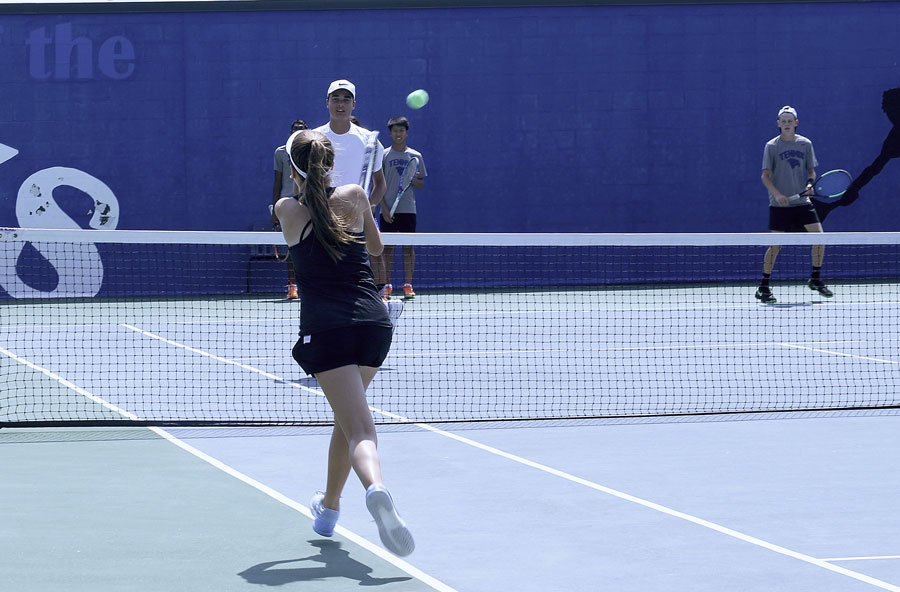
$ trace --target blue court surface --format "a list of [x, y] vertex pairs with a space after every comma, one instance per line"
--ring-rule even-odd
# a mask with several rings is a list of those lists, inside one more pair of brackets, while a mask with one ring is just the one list
[[[409, 305], [397, 329], [394, 347], [371, 392], [375, 417], [408, 422], [379, 428], [384, 477], [416, 538], [416, 553], [402, 561], [382, 549], [355, 477], [348, 482], [336, 537], [324, 540], [312, 531], [307, 501], [324, 483], [328, 427], [18, 428], [0, 430], [1, 500], [0, 563], [9, 590], [336, 590], [374, 585], [383, 590], [585, 590], [900, 591], [900, 482], [894, 458], [900, 442], [900, 410], [812, 411], [634, 418], [629, 414], [742, 409], [782, 401], [787, 408], [883, 400], [900, 361], [899, 343], [885, 327], [897, 327], [896, 285], [844, 286], [835, 301], [823, 302], [798, 289], [783, 288], [778, 306], [763, 306], [722, 287], [653, 295], [654, 290], [568, 293], [558, 300], [521, 294], [514, 306], [475, 293], [450, 302], [424, 297]], [[15, 314], [11, 304], [0, 326], [0, 370], [15, 374], [16, 393], [3, 395], [6, 410], [23, 405], [17, 390], [41, 391], [45, 414], [88, 413], [93, 417], [166, 417], [180, 410], [209, 417], [328, 412], [317, 386], [289, 358], [297, 312], [280, 302], [231, 300], [228, 309], [195, 305], [190, 323], [166, 312], [173, 302], [47, 304], [40, 317]], [[422, 419], [541, 416], [541, 405], [560, 417], [607, 412], [612, 418], [424, 424]]]

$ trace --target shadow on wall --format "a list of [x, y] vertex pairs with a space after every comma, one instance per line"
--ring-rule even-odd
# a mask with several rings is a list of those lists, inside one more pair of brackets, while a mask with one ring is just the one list
[[900, 88], [893, 88], [884, 92], [882, 99], [882, 109], [893, 125], [882, 145], [881, 151], [872, 163], [864, 169], [860, 175], [854, 180], [841, 198], [831, 202], [822, 202], [816, 201], [815, 205], [820, 221], [824, 221], [826, 216], [837, 207], [850, 205], [860, 197], [860, 190], [880, 173], [889, 160], [900, 157]]

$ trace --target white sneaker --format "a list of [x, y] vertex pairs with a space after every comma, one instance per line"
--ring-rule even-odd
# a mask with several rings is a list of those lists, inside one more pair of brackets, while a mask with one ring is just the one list
[[413, 538], [405, 523], [400, 517], [396, 510], [390, 493], [383, 485], [373, 484], [366, 491], [366, 504], [377, 525], [381, 540], [385, 547], [394, 554], [402, 557], [410, 554], [414, 551], [415, 545]]
[[322, 536], [329, 537], [333, 535], [335, 526], [339, 516], [339, 510], [332, 510], [323, 506], [324, 493], [318, 491], [311, 500], [309, 506], [314, 518], [313, 529], [316, 533]]

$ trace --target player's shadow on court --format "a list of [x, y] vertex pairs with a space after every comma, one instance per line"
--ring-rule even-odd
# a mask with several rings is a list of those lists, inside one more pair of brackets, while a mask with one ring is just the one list
[[[341, 548], [341, 543], [334, 541], [314, 540], [309, 543], [319, 549], [319, 553], [311, 556], [295, 559], [266, 562], [255, 565], [238, 574], [249, 583], [270, 586], [279, 586], [295, 582], [307, 582], [335, 578], [343, 578], [355, 581], [361, 586], [377, 586], [411, 580], [411, 577], [402, 577], [380, 578], [371, 576], [373, 568], [350, 557], [350, 553]], [[287, 564], [296, 564], [303, 562], [320, 565], [283, 567]]]

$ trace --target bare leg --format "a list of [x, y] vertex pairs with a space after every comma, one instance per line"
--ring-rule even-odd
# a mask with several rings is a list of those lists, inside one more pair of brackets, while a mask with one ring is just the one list
[[405, 278], [406, 283], [412, 285], [415, 262], [415, 253], [412, 245], [403, 246], [403, 255]]
[[335, 424], [332, 434], [328, 455], [328, 463], [326, 489], [323, 501], [324, 507], [335, 510], [340, 510], [339, 501], [351, 468], [347, 439], [339, 426]]
[[824, 258], [825, 246], [823, 245], [814, 245], [811, 251], [812, 265], [817, 268], [822, 267], [823, 262]]
[[394, 258], [394, 245], [385, 245], [382, 255], [384, 270], [385, 283], [390, 283], [392, 273]]
[[[812, 266], [818, 268], [822, 266], [824, 258], [825, 246], [823, 245], [813, 245], [811, 251]], [[805, 225], [805, 231], [812, 233], [815, 232], [819, 233], [824, 232], [823, 225], [820, 223]]]
[[781, 246], [771, 245], [766, 251], [764, 258], [763, 273], [766, 274], [771, 274], [777, 257], [781, 249]]
[[322, 504], [327, 508], [338, 510], [340, 497], [352, 467], [356, 471], [364, 487], [381, 482], [380, 464], [377, 451], [377, 439], [371, 413], [365, 398], [365, 391], [377, 372], [377, 368], [353, 366], [346, 366], [317, 374], [316, 377], [323, 389], [335, 413], [335, 424], [329, 449], [328, 472], [325, 496]]

